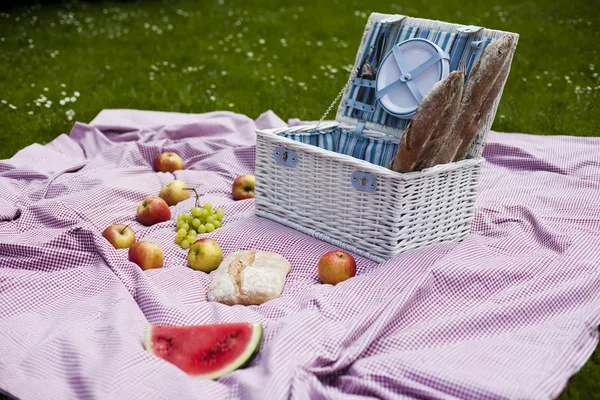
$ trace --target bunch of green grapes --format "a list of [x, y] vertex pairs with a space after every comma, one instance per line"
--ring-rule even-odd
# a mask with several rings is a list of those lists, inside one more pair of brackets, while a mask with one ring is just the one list
[[206, 203], [201, 207], [197, 204], [191, 209], [191, 213], [185, 213], [178, 215], [176, 227], [176, 231], [175, 242], [185, 249], [189, 248], [190, 245], [196, 241], [197, 234], [209, 233], [221, 227], [224, 216], [224, 211], [220, 208], [214, 209], [210, 203]]

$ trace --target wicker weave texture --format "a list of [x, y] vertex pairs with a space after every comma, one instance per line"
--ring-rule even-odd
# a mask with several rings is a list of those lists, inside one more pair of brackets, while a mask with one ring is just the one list
[[[470, 159], [434, 167], [430, 170], [405, 174], [400, 174], [364, 161], [278, 136], [271, 130], [259, 130], [257, 134], [256, 195], [256, 210], [258, 214], [292, 227], [337, 245], [344, 243], [344, 248], [378, 261], [389, 259], [400, 252], [433, 243], [460, 239], [468, 233], [476, 199], [478, 182], [483, 158]], [[366, 192], [355, 189], [351, 182], [351, 174], [357, 171], [368, 173], [376, 177], [378, 189], [374, 192]], [[272, 151], [280, 146], [296, 152], [299, 160], [295, 167], [284, 166], [276, 162]]]

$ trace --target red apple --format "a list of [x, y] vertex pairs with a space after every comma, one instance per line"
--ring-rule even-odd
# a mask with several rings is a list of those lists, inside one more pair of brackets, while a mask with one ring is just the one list
[[137, 217], [140, 222], [146, 226], [169, 220], [171, 217], [171, 212], [167, 203], [161, 198], [157, 196], [149, 196], [141, 202], [137, 209]]
[[247, 199], [255, 197], [254, 193], [255, 185], [255, 176], [250, 174], [246, 174], [237, 177], [234, 181], [232, 187], [232, 195], [235, 200], [240, 200]]
[[194, 242], [190, 247], [188, 253], [188, 264], [192, 269], [202, 271], [207, 273], [213, 271], [219, 266], [223, 259], [222, 249], [218, 243], [212, 239], [208, 238], [203, 238]]
[[112, 224], [103, 231], [102, 236], [106, 238], [116, 249], [129, 248], [135, 241], [135, 233], [132, 228], [127, 225], [123, 224]]
[[179, 180], [175, 180], [162, 186], [158, 196], [163, 199], [169, 206], [173, 206], [182, 201], [190, 198], [190, 190], [186, 190], [187, 186], [183, 181]]
[[336, 250], [325, 253], [318, 262], [318, 274], [322, 283], [335, 285], [336, 284], [352, 277], [356, 275], [356, 263], [353, 257], [346, 252], [339, 250]]
[[183, 169], [183, 161], [181, 157], [177, 154], [173, 152], [163, 152], [156, 157], [154, 164], [155, 171], [160, 172], [173, 172]]
[[133, 262], [139, 266], [143, 270], [156, 268], [160, 268], [163, 266], [164, 256], [162, 249], [160, 247], [153, 243], [145, 241], [137, 241], [129, 248], [128, 257], [129, 261]]

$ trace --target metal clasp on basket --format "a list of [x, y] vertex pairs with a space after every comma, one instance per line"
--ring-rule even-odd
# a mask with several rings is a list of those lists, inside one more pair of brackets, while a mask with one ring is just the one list
[[278, 145], [273, 151], [273, 156], [275, 161], [280, 164], [290, 167], [295, 167], [298, 163], [298, 157], [296, 151], [286, 149]]
[[368, 192], [375, 192], [377, 188], [377, 183], [376, 178], [372, 175], [367, 173], [359, 172], [358, 171], [351, 174], [351, 182], [352, 186], [358, 190]]

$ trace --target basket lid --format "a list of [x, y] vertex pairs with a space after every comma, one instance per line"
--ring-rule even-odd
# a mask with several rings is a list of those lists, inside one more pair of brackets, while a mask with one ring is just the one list
[[398, 15], [372, 13], [367, 21], [348, 83], [343, 92], [337, 111], [336, 118], [338, 122], [355, 125], [364, 124], [365, 128], [399, 138], [415, 113], [420, 102], [436, 83], [446, 77], [453, 70], [461, 69], [467, 76], [483, 50], [491, 41], [492, 37], [484, 37], [484, 31], [482, 27], [460, 25]]

